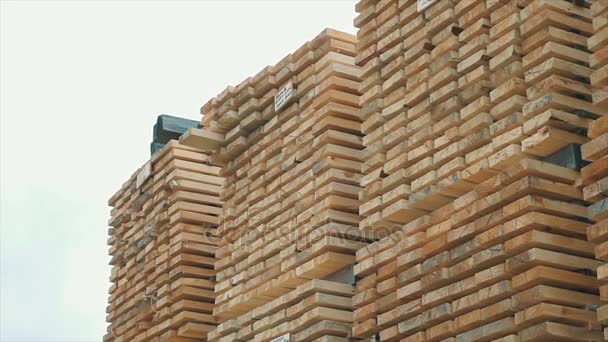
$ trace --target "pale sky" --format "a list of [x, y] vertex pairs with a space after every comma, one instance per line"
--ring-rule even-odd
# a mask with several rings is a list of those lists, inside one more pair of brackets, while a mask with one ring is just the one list
[[158, 114], [167, 113], [199, 120], [199, 106], [230, 84], [235, 84], [269, 64], [273, 64], [327, 27], [354, 33], [355, 0], [304, 1], [115, 1], [72, 0], [66, 1], [0, 0], [1, 67], [0, 78], [0, 341], [100, 341], [106, 327], [105, 316], [109, 271], [106, 240], [109, 211], [107, 200], [134, 171], [148, 159], [152, 127]]

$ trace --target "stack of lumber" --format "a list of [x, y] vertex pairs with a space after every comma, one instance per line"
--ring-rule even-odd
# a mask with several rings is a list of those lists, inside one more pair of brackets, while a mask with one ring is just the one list
[[[582, 147], [582, 154], [583, 158], [592, 162], [581, 170], [582, 183], [584, 184], [583, 193], [585, 200], [591, 203], [588, 209], [589, 218], [596, 223], [588, 227], [588, 239], [595, 244], [595, 258], [608, 262], [608, 116], [606, 116], [593, 122], [590, 126], [588, 133], [591, 140]], [[603, 306], [598, 309], [598, 319], [604, 326], [608, 326], [608, 281], [608, 263], [603, 263], [598, 269], [597, 274], [600, 285], [600, 297], [603, 302]], [[608, 328], [604, 329], [605, 338], [608, 340]]]
[[[368, 244], [374, 237], [359, 230], [358, 200], [361, 178], [360, 151], [362, 147], [359, 112], [359, 90], [360, 70], [354, 66], [355, 38], [347, 34], [328, 29], [293, 53], [234, 87], [229, 87], [202, 107], [203, 129], [190, 131], [180, 139], [185, 144], [213, 151], [213, 160], [223, 164], [222, 175], [227, 179], [221, 197], [225, 204], [223, 218], [219, 231], [221, 238], [218, 254], [215, 317], [231, 327], [218, 330], [213, 339], [232, 342], [236, 329], [250, 329], [239, 334], [238, 340], [267, 340], [285, 333], [296, 335], [317, 320], [323, 324], [351, 323], [350, 315], [333, 317], [334, 309], [350, 312], [350, 305], [324, 303], [325, 297], [306, 300], [316, 292], [302, 291], [315, 279], [332, 279], [340, 283], [353, 283], [352, 270], [356, 251]], [[345, 331], [315, 326], [326, 337], [338, 341]], [[303, 298], [305, 303], [285, 312], [285, 303], [294, 303]], [[309, 312], [301, 319], [283, 324], [302, 312]], [[335, 295], [350, 297], [345, 291]]]
[[239, 341], [309, 341], [346, 342], [351, 333], [352, 323], [352, 297], [355, 288], [351, 285], [331, 281], [314, 279], [305, 282], [292, 291], [254, 309], [235, 319], [228, 320], [218, 325], [217, 329], [209, 334], [210, 340], [224, 341], [228, 342]]
[[571, 144], [581, 144], [588, 141], [584, 133], [591, 119], [602, 114], [592, 103], [588, 81], [590, 76], [589, 57], [586, 46], [587, 38], [591, 33], [590, 9], [563, 0], [549, 1], [500, 1], [496, 0], [436, 1], [424, 11], [417, 12], [418, 3], [412, 0], [378, 2], [362, 1], [356, 6], [360, 14], [355, 20], [359, 33], [357, 63], [364, 69], [361, 90], [364, 143], [364, 190], [361, 195], [362, 229], [390, 228], [421, 216], [450, 202], [507, 165], [526, 156], [549, 157]]
[[[588, 239], [595, 244], [595, 258], [608, 262], [608, 115], [590, 123], [588, 134], [590, 141], [582, 146], [582, 157], [591, 163], [581, 170], [584, 199], [590, 203], [588, 210], [590, 219], [596, 222], [588, 228]], [[591, 7], [593, 19], [594, 35], [588, 39], [588, 47], [593, 53], [589, 60], [593, 70], [591, 77], [591, 84], [593, 88], [593, 102], [599, 108], [606, 110], [608, 106], [607, 96], [608, 74], [608, 1], [595, 1]], [[608, 264], [604, 264], [598, 268], [597, 274], [600, 285], [600, 296], [603, 303], [598, 310], [598, 319], [604, 327], [608, 326], [608, 277]], [[608, 328], [604, 328], [604, 336], [608, 341]]]
[[200, 150], [183, 145], [174, 140], [170, 142], [130, 177], [108, 203], [112, 207], [108, 242], [112, 268], [110, 279], [109, 302], [107, 310], [108, 331], [103, 341], [205, 341], [207, 333], [215, 327], [216, 321], [212, 314], [214, 306], [214, 271], [215, 255], [218, 243], [217, 228], [221, 211], [220, 190], [224, 180], [219, 176], [220, 168], [210, 164], [209, 157]]
[[408, 341], [483, 341], [499, 339], [503, 341], [547, 341], [551, 340], [600, 341], [599, 326], [592, 308], [599, 303], [598, 288], [595, 272], [600, 263], [593, 258], [593, 245], [586, 240], [586, 207], [575, 202], [582, 200], [582, 193], [575, 185], [580, 176], [576, 171], [552, 164], [526, 158], [507, 167], [499, 174], [475, 186], [473, 190], [434, 212], [404, 225], [400, 232], [358, 251], [355, 272], [360, 279], [352, 304], [358, 308], [353, 317], [358, 323], [353, 328], [354, 336], [365, 337], [379, 332], [381, 341], [403, 340]]
[[588, 215], [581, 188], [577, 163], [569, 163], [589, 140], [586, 133], [591, 122], [605, 113], [592, 100], [589, 36], [594, 35], [590, 2], [557, 0], [398, 0], [362, 1], [358, 2], [355, 24], [359, 29], [356, 62], [362, 69], [361, 112], [364, 149], [360, 201], [361, 229], [365, 231], [388, 231], [393, 233], [357, 252], [354, 336], [363, 338], [379, 334], [380, 341], [548, 341], [553, 340], [598, 341], [603, 338], [593, 309], [599, 302], [596, 268], [600, 265], [586, 236]]

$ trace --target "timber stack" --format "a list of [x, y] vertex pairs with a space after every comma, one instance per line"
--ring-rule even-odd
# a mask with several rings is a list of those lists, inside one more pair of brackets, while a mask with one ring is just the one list
[[183, 143], [213, 152], [212, 160], [223, 165], [222, 174], [227, 180], [220, 198], [225, 202], [222, 222], [219, 228], [220, 242], [216, 263], [217, 279], [214, 315], [221, 324], [210, 336], [210, 341], [267, 341], [272, 339], [306, 341], [347, 341], [352, 325], [352, 296], [354, 292], [352, 270], [356, 251], [373, 241], [373, 235], [359, 230], [358, 195], [360, 190], [362, 137], [360, 132], [359, 97], [360, 69], [354, 65], [355, 37], [328, 29], [274, 66], [268, 67], [234, 87], [230, 87], [201, 107], [203, 129], [195, 129], [180, 138]]
[[112, 208], [109, 224], [109, 240], [112, 270], [110, 278], [109, 303], [107, 310], [107, 320], [110, 324], [103, 341], [205, 341], [207, 333], [215, 328], [216, 321], [213, 316], [214, 298], [214, 274], [215, 254], [218, 243], [217, 228], [221, 211], [220, 190], [223, 184], [223, 178], [219, 176], [220, 168], [211, 164], [209, 156], [198, 149], [186, 146], [172, 140], [154, 154], [148, 162], [134, 173], [116, 194], [111, 197], [109, 204]]
[[603, 114], [602, 108], [593, 102], [590, 84], [593, 68], [588, 38], [594, 35], [590, 2], [555, 0], [445, 0], [427, 1], [401, 0], [359, 1], [355, 26], [359, 28], [356, 63], [362, 68], [361, 113], [364, 149], [361, 199], [362, 231], [392, 231], [391, 235], [356, 252], [355, 274], [357, 278], [353, 335], [362, 338], [378, 336], [380, 341], [602, 341], [601, 328], [593, 308], [600, 303], [593, 246], [585, 236], [590, 216], [580, 187], [580, 145], [588, 142], [587, 131], [592, 121]]
[[608, 57], [608, 0], [360, 0], [356, 7], [357, 37], [328, 29], [285, 58], [206, 102], [201, 109], [204, 118], [177, 141], [170, 141], [111, 198], [110, 247], [112, 270], [106, 341], [366, 341], [443, 342], [602, 341], [608, 328], [608, 264]]
[[[595, 257], [608, 263], [608, 116], [605, 116], [591, 123], [588, 130], [588, 136], [590, 141], [582, 146], [582, 158], [591, 163], [581, 170], [581, 179], [583, 186], [583, 194], [585, 199], [589, 204], [589, 217], [595, 223], [588, 228], [588, 237], [590, 241], [595, 243]], [[604, 110], [608, 109], [608, 1], [596, 1], [591, 6], [594, 34], [588, 39], [589, 48], [592, 52], [590, 59], [590, 65], [593, 70], [591, 77], [591, 83], [593, 91], [593, 101], [595, 105]], [[604, 263], [597, 270], [597, 274], [600, 285], [600, 298], [602, 302], [602, 306], [598, 308], [598, 320], [604, 327], [604, 339], [608, 340], [608, 288], [608, 264]]]

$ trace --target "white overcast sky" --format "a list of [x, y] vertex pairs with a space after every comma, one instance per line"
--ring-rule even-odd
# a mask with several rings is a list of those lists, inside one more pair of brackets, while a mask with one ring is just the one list
[[109, 270], [106, 243], [108, 214], [107, 199], [148, 158], [152, 127], [157, 115], [163, 112], [200, 120], [199, 106], [230, 84], [235, 84], [269, 64], [273, 64], [327, 27], [354, 33], [355, 1], [159, 1], [106, 1], [78, 0], [64, 1], [0, 0], [1, 5], [0, 188], [0, 341], [99, 341], [104, 333]]

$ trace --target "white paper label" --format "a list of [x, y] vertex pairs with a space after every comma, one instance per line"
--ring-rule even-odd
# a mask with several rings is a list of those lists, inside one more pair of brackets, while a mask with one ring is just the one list
[[293, 96], [294, 92], [293, 83], [289, 82], [286, 86], [281, 89], [275, 96], [274, 102], [274, 106], [275, 112], [277, 112], [286, 105]]
[[417, 11], [420, 12], [424, 11], [427, 8], [437, 1], [438, 0], [417, 0]]
[[290, 342], [290, 335], [289, 333], [282, 336], [272, 339], [271, 342]]
[[152, 172], [151, 165], [150, 161], [148, 161], [142, 168], [138, 174], [137, 176], [136, 183], [136, 188], [140, 188], [146, 180], [150, 177]]

